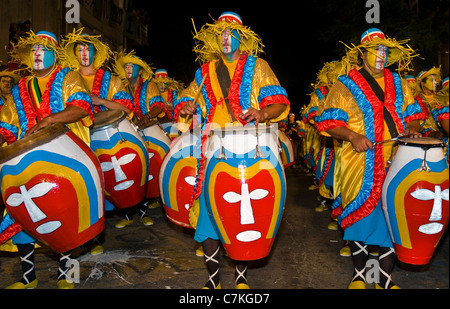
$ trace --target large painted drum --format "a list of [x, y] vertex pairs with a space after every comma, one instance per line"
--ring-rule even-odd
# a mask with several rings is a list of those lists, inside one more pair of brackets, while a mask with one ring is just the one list
[[71, 250], [87, 242], [103, 231], [105, 222], [104, 215], [104, 185], [102, 172], [98, 159], [89, 147], [63, 124], [56, 124], [43, 129], [8, 146], [0, 149], [0, 171], [1, 193], [7, 211], [24, 230], [59, 253]]
[[119, 208], [129, 208], [141, 202], [146, 197], [147, 186], [149, 157], [146, 144], [134, 125], [126, 118], [125, 112], [118, 110], [107, 110], [95, 114], [95, 119], [93, 127], [91, 129], [91, 147], [100, 161], [105, 181], [105, 198], [115, 206]]
[[173, 143], [161, 166], [160, 175], [160, 187], [161, 197], [167, 217], [172, 222], [183, 227], [192, 228], [189, 218], [189, 212], [191, 208], [190, 204], [196, 183], [197, 172], [199, 155], [200, 153], [195, 147], [200, 133], [196, 130], [194, 131], [187, 131], [173, 141]]
[[448, 223], [449, 215], [449, 173], [443, 150], [443, 144], [438, 140], [430, 138], [422, 138], [418, 139], [404, 138], [400, 143], [392, 163], [387, 174], [382, 190], [382, 206], [398, 258], [402, 263], [417, 265], [424, 265], [428, 263]]
[[167, 134], [160, 126], [156, 120], [144, 128], [139, 130], [139, 132], [142, 136], [144, 140], [148, 150], [149, 156], [149, 163], [148, 180], [146, 198], [152, 198], [160, 196], [159, 179], [159, 175], [161, 167], [162, 162], [164, 158], [169, 151], [171, 145], [171, 141]]
[[295, 158], [294, 145], [291, 138], [282, 131], [280, 130], [278, 131], [281, 149], [281, 159], [284, 167], [287, 168], [294, 164], [295, 162]]
[[249, 125], [242, 127], [229, 127], [213, 130], [208, 142], [203, 188], [206, 205], [226, 250], [230, 258], [238, 260], [254, 260], [264, 258], [269, 254], [277, 232], [283, 214], [286, 194], [286, 183], [283, 165], [279, 153], [278, 129], [276, 125], [268, 126], [264, 125], [259, 126]]

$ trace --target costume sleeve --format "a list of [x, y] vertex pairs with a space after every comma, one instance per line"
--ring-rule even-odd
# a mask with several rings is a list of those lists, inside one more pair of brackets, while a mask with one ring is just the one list
[[413, 94], [407, 82], [402, 79], [401, 81], [403, 96], [403, 108], [402, 110], [405, 123], [408, 123], [414, 120], [418, 119], [424, 121], [427, 119], [421, 108], [419, 104], [415, 99]]
[[316, 119], [318, 123], [317, 128], [318, 131], [325, 135], [324, 132], [331, 129], [339, 127], [348, 127], [349, 116], [348, 111], [348, 104], [349, 100], [353, 99], [352, 95], [344, 85], [338, 80], [333, 86], [330, 91], [324, 103], [319, 105], [317, 110]]
[[259, 57], [256, 62], [253, 76], [251, 100], [252, 107], [256, 108], [255, 104], [257, 101], [258, 107], [257, 109], [262, 109], [266, 106], [273, 104], [283, 104], [287, 106], [286, 110], [278, 117], [270, 121], [277, 122], [287, 117], [290, 110], [290, 103], [285, 89], [280, 84], [277, 78], [267, 62]]
[[164, 116], [167, 111], [166, 106], [165, 108], [164, 100], [160, 93], [159, 89], [156, 83], [154, 82], [149, 82], [147, 88], [147, 102], [146, 111], [142, 110], [143, 116], [153, 108], [157, 106], [159, 106], [164, 110], [158, 116], [159, 118]]
[[115, 76], [111, 76], [108, 95], [108, 99], [112, 101], [116, 102], [126, 107], [131, 110], [133, 110], [133, 99], [130, 94], [126, 91], [125, 87], [119, 77]]
[[85, 117], [81, 120], [84, 125], [88, 127], [92, 125], [94, 118], [92, 105], [92, 101], [89, 95], [89, 93], [85, 86], [85, 84], [80, 74], [73, 71], [69, 71], [64, 79], [63, 84], [63, 98], [65, 106], [72, 105], [82, 108], [88, 112], [88, 116]]

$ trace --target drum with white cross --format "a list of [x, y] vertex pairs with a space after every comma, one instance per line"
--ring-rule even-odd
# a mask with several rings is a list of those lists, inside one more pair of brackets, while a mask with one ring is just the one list
[[382, 190], [382, 206], [397, 256], [401, 262], [414, 265], [424, 265], [429, 262], [439, 241], [445, 230], [449, 219], [449, 174], [447, 162], [444, 156], [443, 145], [440, 140], [429, 138], [414, 139], [410, 138], [404, 138], [399, 142], [399, 146], [385, 179]]
[[266, 126], [261, 124], [257, 126], [253, 125], [229, 127], [213, 130], [208, 140], [203, 187], [207, 207], [224, 246], [230, 258], [238, 260], [254, 260], [264, 258], [269, 254], [278, 230], [284, 209], [286, 193], [286, 182], [282, 160], [281, 162], [277, 125]]

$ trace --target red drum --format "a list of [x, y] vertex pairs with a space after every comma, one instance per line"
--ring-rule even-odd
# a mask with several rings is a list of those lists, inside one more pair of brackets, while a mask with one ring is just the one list
[[243, 127], [229, 127], [213, 130], [208, 142], [203, 188], [206, 205], [226, 250], [230, 258], [238, 260], [254, 260], [264, 258], [269, 254], [283, 214], [286, 194], [286, 183], [283, 165], [279, 153], [278, 129], [276, 125], [268, 126], [264, 125], [256, 126], [250, 125]]
[[56, 124], [43, 129], [12, 144], [0, 149], [0, 167], [1, 193], [7, 211], [24, 230], [59, 253], [71, 250], [87, 242], [103, 231], [104, 227], [104, 185], [102, 172], [98, 159], [89, 147], [63, 124]]
[[163, 161], [161, 168], [159, 181], [162, 200], [166, 214], [169, 220], [178, 225], [188, 228], [192, 228], [189, 219], [190, 203], [196, 183], [197, 169], [199, 152], [194, 150], [199, 134], [197, 131], [191, 132], [187, 131], [179, 137], [174, 140], [169, 152]]
[[429, 138], [422, 138], [418, 139], [404, 138], [399, 142], [399, 146], [388, 172], [382, 190], [382, 206], [398, 258], [403, 263], [417, 265], [424, 265], [429, 262], [440, 239], [447, 226], [449, 218], [449, 174], [447, 162], [444, 155], [443, 146], [440, 140]]
[[144, 199], [147, 191], [147, 186], [149, 157], [146, 145], [144, 141], [133, 124], [126, 117], [125, 111], [117, 110], [107, 110], [95, 114], [95, 119], [93, 127], [91, 129], [91, 147], [100, 161], [105, 181], [105, 196], [108, 201], [118, 208], [126, 208], [134, 206]]
[[149, 198], [160, 197], [159, 176], [162, 162], [164, 158], [169, 151], [171, 143], [171, 141], [167, 134], [159, 125], [157, 121], [154, 121], [144, 128], [139, 130], [139, 132], [142, 136], [144, 140], [148, 150], [149, 156], [149, 162], [148, 181], [146, 197]]
[[285, 168], [289, 167], [295, 163], [295, 157], [294, 146], [292, 141], [290, 137], [283, 132], [283, 131], [279, 130], [278, 135], [279, 133], [279, 138], [281, 146], [281, 156], [282, 162]]

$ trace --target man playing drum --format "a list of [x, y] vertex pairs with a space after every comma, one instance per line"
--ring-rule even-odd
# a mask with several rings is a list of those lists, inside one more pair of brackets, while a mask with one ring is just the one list
[[[64, 123], [89, 146], [90, 140], [89, 126], [93, 123], [92, 101], [79, 74], [59, 65], [58, 56], [60, 52], [56, 36], [48, 32], [42, 31], [35, 34], [31, 32], [15, 45], [12, 55], [15, 60], [22, 63], [33, 71], [34, 75], [22, 78], [12, 92], [12, 99], [9, 99], [2, 110], [0, 117], [0, 142], [6, 140], [9, 144], [55, 123]], [[13, 241], [18, 247], [24, 274], [22, 279], [9, 287], [14, 289], [33, 288], [37, 286], [37, 281], [34, 269], [34, 252], [35, 240], [23, 231], [13, 237]], [[66, 266], [70, 253], [64, 253], [60, 260], [57, 281], [58, 288], [74, 288], [74, 283], [66, 280], [66, 272], [70, 269]], [[58, 92], [60, 96], [53, 96]]]
[[361, 44], [350, 49], [347, 54], [348, 67], [358, 63], [359, 69], [351, 69], [348, 74], [340, 76], [330, 91], [324, 104], [319, 106], [317, 114], [319, 132], [343, 141], [341, 160], [341, 200], [338, 221], [344, 230], [344, 240], [350, 241], [354, 266], [354, 276], [348, 288], [365, 288], [365, 267], [368, 256], [368, 245], [379, 245], [380, 281], [376, 288], [399, 288], [391, 281], [391, 273], [395, 264], [396, 257], [380, 203], [381, 192], [388, 160], [392, 149], [392, 143], [377, 143], [401, 136], [421, 137], [419, 121], [423, 119], [423, 115], [409, 88], [399, 75], [391, 72], [385, 67], [397, 62], [401, 65], [408, 64], [414, 53], [408, 46], [386, 37], [379, 29], [373, 28], [364, 32], [361, 38]]
[[[131, 51], [129, 54], [120, 53], [115, 57], [114, 70], [125, 86], [127, 92], [133, 99], [133, 112], [136, 120], [136, 124], [140, 127], [150, 123], [150, 119], [162, 114], [164, 117], [163, 109], [164, 101], [155, 82], [151, 81], [154, 73], [148, 64]], [[125, 214], [124, 218], [114, 225], [117, 228], [123, 228], [134, 222], [132, 218], [135, 212], [139, 212], [139, 219], [145, 226], [152, 225], [154, 221], [147, 214], [148, 203], [145, 201], [133, 207]]]
[[[241, 18], [235, 13], [227, 12], [222, 14], [214, 24], [207, 24], [194, 36], [199, 42], [195, 49], [200, 60], [206, 63], [195, 73], [195, 79], [188, 88], [183, 91], [175, 109], [175, 115], [179, 123], [192, 123], [192, 116], [198, 110], [206, 120], [204, 127], [212, 125], [223, 127], [228, 123], [232, 123], [245, 125], [249, 122], [262, 123], [266, 121], [277, 122], [287, 117], [290, 107], [285, 90], [282, 88], [267, 62], [257, 57], [262, 47], [259, 37], [247, 27], [243, 26]], [[209, 279], [204, 288], [212, 289], [221, 287], [219, 280], [219, 250], [220, 244], [219, 237], [212, 224], [206, 208], [203, 195], [200, 195], [201, 183], [198, 183], [193, 198], [200, 196], [200, 208], [195, 235], [195, 240], [202, 243], [207, 267], [209, 274]], [[240, 288], [249, 288], [246, 277], [247, 263], [238, 260], [235, 271], [235, 287]], [[201, 137], [202, 145], [206, 143], [207, 130], [204, 129]], [[198, 102], [193, 101], [197, 96]]]

